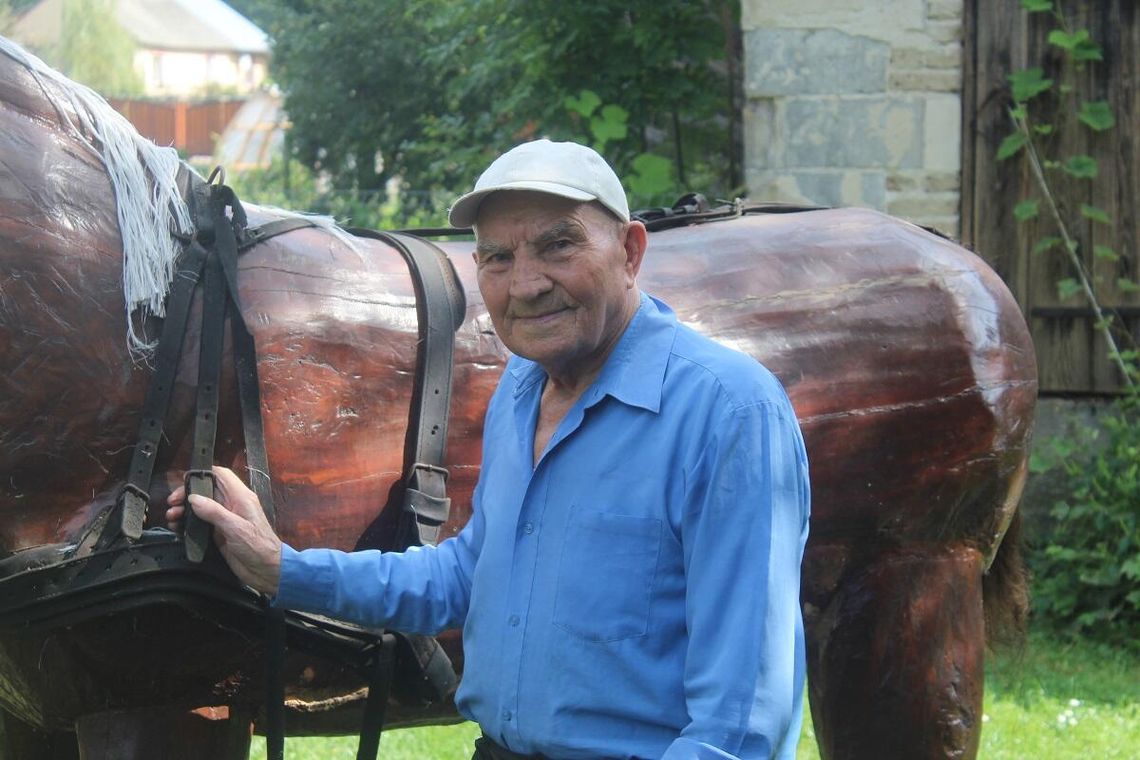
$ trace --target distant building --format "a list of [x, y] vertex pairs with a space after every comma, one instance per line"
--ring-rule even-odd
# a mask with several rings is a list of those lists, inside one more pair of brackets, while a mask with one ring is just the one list
[[[136, 45], [134, 64], [144, 83], [144, 94], [149, 97], [189, 98], [222, 93], [241, 95], [257, 90], [266, 79], [269, 51], [266, 35], [254, 24], [220, 0], [115, 0], [116, 19]], [[57, 43], [62, 31], [65, 0], [43, 0], [16, 19], [10, 31], [12, 38], [33, 49], [46, 49]]]

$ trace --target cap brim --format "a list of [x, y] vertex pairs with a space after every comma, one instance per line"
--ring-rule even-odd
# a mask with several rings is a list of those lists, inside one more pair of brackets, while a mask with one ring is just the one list
[[529, 180], [501, 184], [497, 186], [475, 190], [461, 197], [454, 203], [449, 211], [448, 221], [453, 227], [460, 228], [472, 227], [477, 219], [479, 207], [488, 195], [501, 191], [525, 191], [545, 193], [583, 202], [596, 200], [597, 196], [582, 190], [557, 183]]

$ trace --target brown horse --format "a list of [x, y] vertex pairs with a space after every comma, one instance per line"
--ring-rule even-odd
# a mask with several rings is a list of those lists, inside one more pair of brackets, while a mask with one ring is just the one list
[[[809, 694], [816, 733], [824, 758], [973, 758], [981, 730], [983, 652], [991, 618], [1017, 619], [1024, 611], [1024, 578], [1008, 533], [1023, 485], [1036, 388], [1035, 357], [1023, 318], [1003, 283], [978, 257], [917, 227], [865, 209], [752, 215], [652, 234], [640, 285], [671, 304], [685, 323], [759, 359], [782, 379], [801, 420], [812, 470], [813, 514], [801, 588], [809, 650]], [[33, 75], [26, 63], [0, 54], [0, 575], [0, 614], [7, 583], [58, 558], [113, 501], [125, 478], [151, 370], [127, 345], [124, 328], [123, 237], [106, 160], [90, 150], [97, 139], [60, 83]], [[262, 408], [280, 534], [294, 546], [353, 549], [399, 485], [417, 349], [415, 297], [406, 266], [392, 248], [372, 239], [352, 247], [323, 227], [273, 237], [242, 255], [238, 271], [242, 310], [257, 345]], [[261, 702], [260, 638], [233, 612], [173, 592], [131, 609], [93, 609], [56, 628], [9, 626], [0, 631], [0, 757], [75, 757], [76, 734], [84, 757], [244, 757]], [[479, 474], [482, 413], [506, 358], [475, 287], [469, 242], [443, 244], [467, 289], [467, 318], [457, 335], [447, 463], [453, 508], [442, 537], [455, 534], [470, 515], [470, 495]], [[334, 659], [297, 649], [287, 663], [289, 734], [353, 732], [362, 705], [362, 680]], [[186, 469], [197, 371], [193, 315], [152, 490], [151, 521], [161, 520], [161, 500]], [[223, 398], [216, 458], [240, 469], [244, 461], [236, 394]], [[396, 698], [389, 710], [389, 726], [453, 721], [452, 707]], [[453, 634], [442, 639], [459, 670], [463, 656]], [[222, 387], [233, 388], [232, 368], [226, 365]], [[250, 208], [252, 224], [272, 215]]]

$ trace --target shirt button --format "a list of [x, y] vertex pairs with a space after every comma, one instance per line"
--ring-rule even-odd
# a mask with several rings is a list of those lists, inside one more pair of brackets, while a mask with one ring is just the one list
[[528, 522], [524, 524], [523, 529], [526, 534], [532, 534], [534, 531], [534, 527], [532, 523]]
[[512, 615], [509, 619], [509, 624], [513, 627], [518, 626], [520, 622], [520, 618], [516, 615]]
[[505, 721], [510, 721], [512, 717], [512, 714], [510, 710], [504, 710], [502, 713], [502, 719]]

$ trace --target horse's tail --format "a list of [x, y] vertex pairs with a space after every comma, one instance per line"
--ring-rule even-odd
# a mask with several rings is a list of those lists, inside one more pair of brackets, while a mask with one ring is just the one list
[[993, 561], [983, 577], [983, 607], [987, 644], [992, 648], [1000, 646], [1016, 646], [1022, 643], [1026, 633], [1029, 608], [1029, 575], [1022, 556], [1021, 517], [1019, 509], [1014, 514], [999, 546]]

